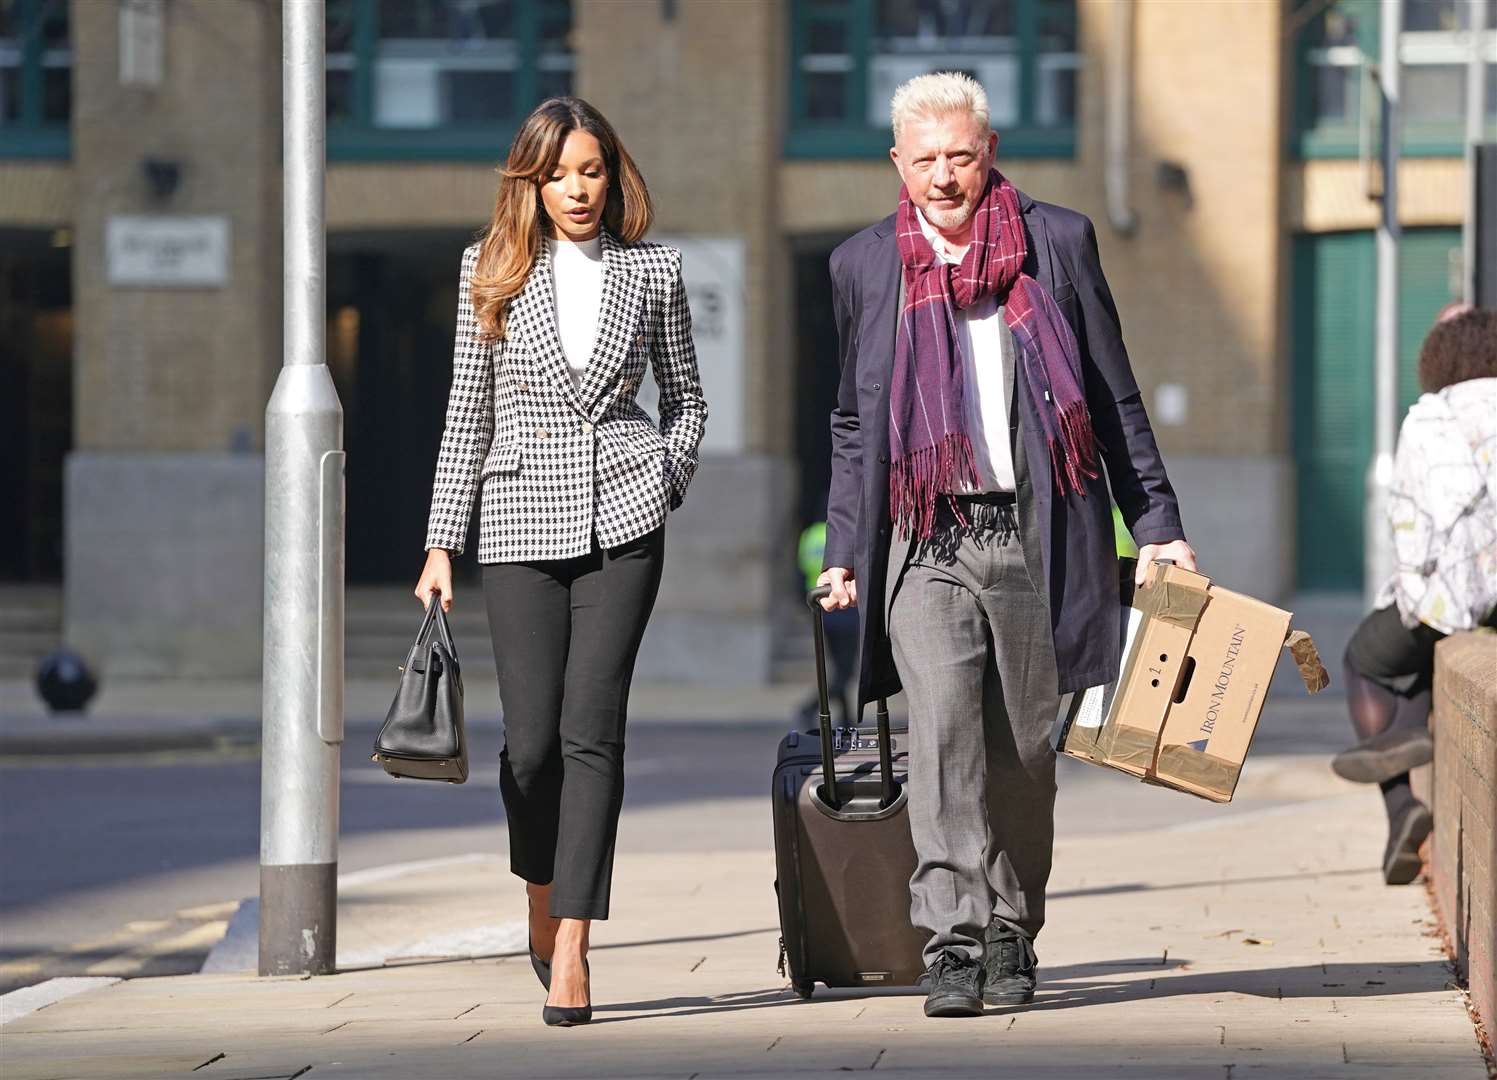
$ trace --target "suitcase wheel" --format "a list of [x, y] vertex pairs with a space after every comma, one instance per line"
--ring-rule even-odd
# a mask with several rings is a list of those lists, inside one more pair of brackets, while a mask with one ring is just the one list
[[815, 984], [815, 981], [792, 981], [791, 988], [798, 997], [804, 1000], [809, 999], [813, 996]]

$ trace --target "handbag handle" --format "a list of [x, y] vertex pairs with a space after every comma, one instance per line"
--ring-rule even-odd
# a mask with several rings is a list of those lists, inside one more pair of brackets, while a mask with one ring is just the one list
[[428, 606], [434, 613], [434, 619], [442, 642], [451, 656], [457, 658], [457, 653], [447, 618], [440, 598], [433, 600]]
[[435, 623], [440, 640], [450, 655], [456, 660], [457, 653], [448, 622], [441, 602], [440, 595], [434, 591], [426, 606], [424, 617], [416, 636], [414, 646], [418, 648], [429, 642], [431, 626]]

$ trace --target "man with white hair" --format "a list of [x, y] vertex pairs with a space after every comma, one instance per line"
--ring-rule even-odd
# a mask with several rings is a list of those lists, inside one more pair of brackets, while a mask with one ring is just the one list
[[1063, 693], [1107, 682], [1118, 673], [1118, 579], [1108, 487], [1140, 549], [1140, 568], [1156, 557], [1194, 569], [1195, 563], [1123, 343], [1118, 315], [1100, 266], [1094, 229], [1085, 215], [1022, 195], [993, 165], [997, 146], [983, 87], [966, 75], [942, 73], [918, 77], [899, 87], [892, 101], [893, 161], [903, 181], [896, 213], [841, 244], [830, 258], [842, 373], [835, 411], [824, 581], [833, 587], [827, 610], [858, 604], [863, 629], [859, 706], [905, 689], [910, 709], [908, 806], [918, 865], [910, 883], [912, 923], [927, 932], [928, 1016], [975, 1016], [988, 1004], [1018, 1005], [1034, 999], [1036, 954], [1052, 854], [1055, 762], [1048, 736]]

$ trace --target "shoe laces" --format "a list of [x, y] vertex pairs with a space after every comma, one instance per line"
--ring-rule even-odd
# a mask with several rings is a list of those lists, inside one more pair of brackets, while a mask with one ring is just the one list
[[931, 985], [935, 986], [944, 981], [950, 981], [969, 984], [975, 988], [980, 968], [976, 961], [957, 950], [944, 949], [932, 964], [929, 973]]

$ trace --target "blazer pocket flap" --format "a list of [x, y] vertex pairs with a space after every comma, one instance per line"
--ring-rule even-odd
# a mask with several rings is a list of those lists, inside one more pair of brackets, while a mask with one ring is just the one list
[[520, 465], [522, 453], [521, 443], [514, 442], [494, 447], [490, 450], [481, 471], [483, 477], [497, 474], [517, 471]]
[[1069, 300], [1074, 301], [1076, 294], [1076, 290], [1073, 284], [1069, 281], [1063, 281], [1058, 284], [1052, 296], [1058, 305]]

